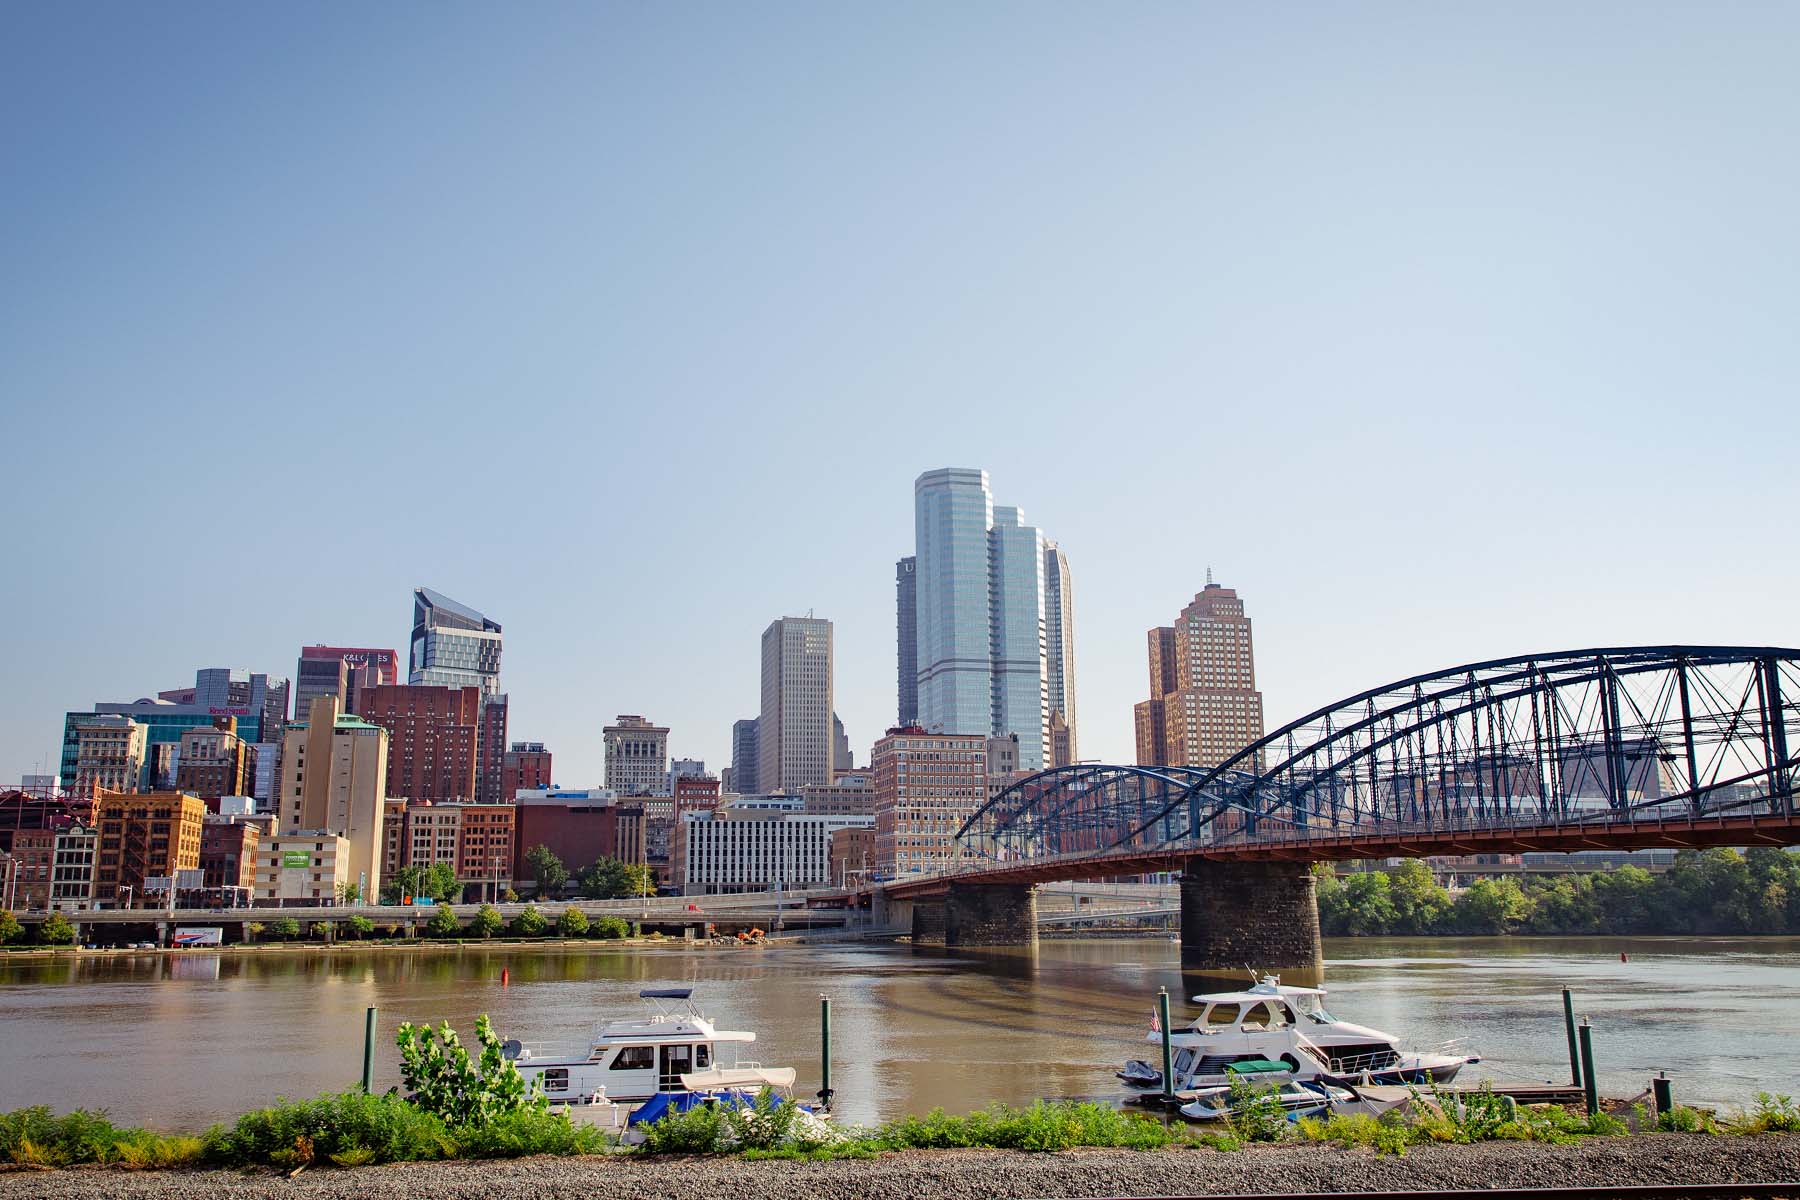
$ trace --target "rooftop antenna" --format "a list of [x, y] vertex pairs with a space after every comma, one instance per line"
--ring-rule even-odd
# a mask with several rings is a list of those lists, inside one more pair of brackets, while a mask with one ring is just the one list
[[1209, 564], [1207, 568], [1206, 579], [1207, 586], [1212, 586], [1214, 583], [1213, 571]]

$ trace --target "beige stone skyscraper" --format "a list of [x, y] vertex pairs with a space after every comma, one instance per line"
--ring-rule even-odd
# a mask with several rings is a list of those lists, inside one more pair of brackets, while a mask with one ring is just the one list
[[802, 786], [830, 784], [833, 779], [834, 746], [833, 731], [833, 635], [831, 621], [809, 617], [783, 617], [773, 622], [762, 635], [761, 708], [757, 724], [758, 784], [763, 791], [798, 791]]
[[1173, 626], [1152, 629], [1148, 636], [1152, 699], [1135, 706], [1138, 760], [1141, 765], [1217, 766], [1263, 736], [1262, 698], [1255, 684], [1251, 623], [1236, 592], [1210, 581], [1180, 614]]
[[346, 840], [347, 862], [340, 864], [342, 882], [357, 884], [362, 897], [378, 896], [385, 845], [384, 824], [389, 735], [384, 728], [358, 717], [343, 715], [335, 695], [314, 698], [303, 723], [291, 724], [284, 735], [278, 813], [283, 837], [310, 832], [335, 835]]

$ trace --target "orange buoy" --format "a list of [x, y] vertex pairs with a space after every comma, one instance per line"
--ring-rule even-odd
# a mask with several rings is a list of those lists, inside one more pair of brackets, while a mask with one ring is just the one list
[[509, 968], [503, 967], [501, 978], [501, 983], [503, 987], [507, 986], [509, 982]]

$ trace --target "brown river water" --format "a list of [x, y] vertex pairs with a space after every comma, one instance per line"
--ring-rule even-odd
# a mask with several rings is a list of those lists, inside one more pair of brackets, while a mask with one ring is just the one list
[[[835, 1111], [843, 1121], [868, 1122], [939, 1106], [958, 1112], [993, 1101], [1122, 1095], [1112, 1073], [1128, 1057], [1156, 1057], [1146, 1037], [1157, 987], [1169, 987], [1178, 1024], [1196, 1013], [1187, 996], [1221, 984], [1180, 973], [1175, 943], [1148, 939], [1045, 940], [1035, 952], [963, 953], [900, 946], [812, 945], [721, 949], [492, 946], [483, 948], [93, 955], [0, 961], [0, 1111], [30, 1104], [107, 1109], [116, 1120], [167, 1128], [194, 1128], [272, 1100], [346, 1088], [360, 1078], [365, 1007], [378, 1006], [377, 1088], [399, 1083], [393, 1030], [400, 1020], [449, 1021], [471, 1042], [475, 1016], [487, 1012], [503, 1036], [530, 1041], [579, 1041], [598, 1022], [641, 1013], [640, 987], [689, 985], [719, 1026], [757, 1031], [756, 1059], [797, 1068], [802, 1097], [819, 1088], [819, 994], [833, 998]], [[1741, 1107], [1759, 1090], [1800, 1092], [1800, 939], [1334, 939], [1327, 942], [1328, 1005], [1337, 1017], [1392, 1032], [1417, 1049], [1453, 1043], [1485, 1059], [1461, 1079], [1568, 1082], [1559, 989], [1573, 988], [1578, 1012], [1592, 1017], [1598, 1076], [1607, 1095], [1636, 1095], [1658, 1069], [1670, 1072], [1679, 1101]]]

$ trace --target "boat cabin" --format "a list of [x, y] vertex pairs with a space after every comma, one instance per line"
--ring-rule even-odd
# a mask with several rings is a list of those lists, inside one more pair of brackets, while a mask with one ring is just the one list
[[644, 1099], [659, 1093], [688, 1091], [682, 1076], [759, 1066], [739, 1061], [736, 1047], [755, 1041], [754, 1032], [719, 1030], [693, 1005], [691, 987], [640, 990], [639, 997], [652, 1002], [650, 1017], [610, 1021], [595, 1032], [586, 1050], [548, 1047], [509, 1042], [505, 1050], [528, 1085], [536, 1084], [551, 1101], [584, 1103], [597, 1095], [616, 1100]]

